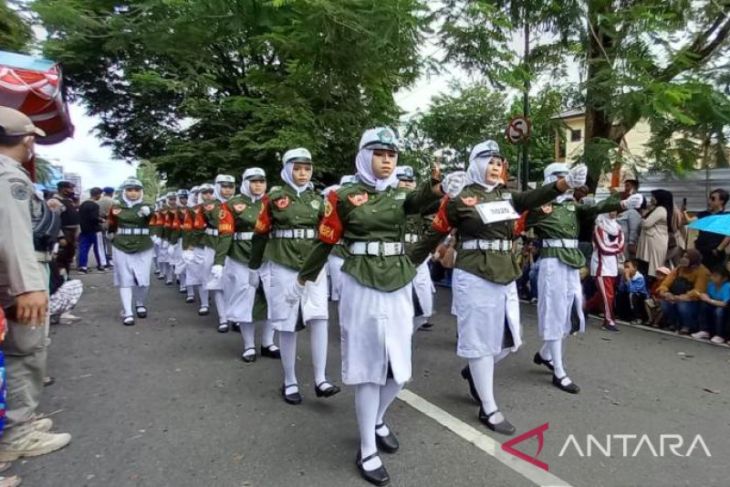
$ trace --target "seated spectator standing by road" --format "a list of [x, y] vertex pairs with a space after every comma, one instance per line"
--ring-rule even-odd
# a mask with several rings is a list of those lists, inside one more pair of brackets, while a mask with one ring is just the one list
[[724, 343], [728, 337], [727, 320], [729, 312], [730, 298], [730, 281], [727, 270], [722, 267], [717, 267], [712, 271], [707, 288], [707, 292], [700, 295], [701, 307], [701, 330], [691, 336], [694, 338], [701, 339], [711, 338], [712, 343]]
[[658, 290], [661, 297], [661, 306], [665, 321], [670, 328], [679, 330], [679, 334], [687, 334], [697, 330], [700, 296], [706, 292], [710, 273], [702, 263], [702, 257], [698, 251], [691, 249], [680, 259], [679, 265], [664, 281]]
[[646, 201], [646, 211], [641, 222], [641, 231], [637, 248], [637, 258], [640, 263], [640, 269], [650, 283], [655, 279], [657, 268], [665, 265], [669, 246], [669, 235], [676, 231], [673, 217], [674, 211], [673, 194], [660, 188], [651, 192], [651, 196]]
[[63, 207], [61, 215], [61, 222], [63, 233], [63, 237], [57, 258], [57, 262], [59, 266], [68, 276], [76, 251], [77, 239], [77, 235], [79, 231], [79, 219], [78, 210], [73, 200], [75, 188], [74, 184], [68, 181], [62, 181], [57, 184], [58, 194], [52, 198], [59, 201]]
[[[625, 238], [625, 244], [624, 255], [626, 259], [635, 259], [637, 252], [637, 246], [641, 229], [641, 224], [642, 218], [640, 213], [637, 209], [630, 208], [623, 212], [618, 216], [617, 220], [620, 225]], [[624, 191], [621, 198], [624, 199], [633, 194], [637, 194], [639, 190], [639, 180], [627, 179], [624, 183]]]
[[645, 305], [648, 296], [648, 292], [645, 279], [643, 275], [638, 271], [636, 260], [626, 260], [623, 265], [623, 272], [620, 278], [616, 300], [616, 314], [622, 320], [631, 322], [634, 324], [641, 324], [647, 321], [647, 316]]
[[103, 272], [107, 264], [104, 246], [104, 237], [102, 231], [102, 219], [100, 215], [100, 208], [98, 202], [101, 198], [102, 190], [95, 187], [90, 190], [90, 198], [82, 203], [79, 208], [79, 217], [81, 232], [79, 238], [78, 271], [84, 273], [88, 273], [88, 255], [90, 248], [93, 248], [98, 270]]
[[[661, 298], [659, 289], [667, 278], [671, 273], [671, 270], [667, 267], [663, 266], [656, 269], [656, 277], [651, 284], [645, 276], [645, 279], [649, 288], [649, 298], [646, 300], [645, 305], [648, 321], [648, 322], [652, 327], [659, 328], [663, 320], [663, 315], [661, 309]], [[638, 261], [636, 266], [639, 266]]]
[[[700, 231], [695, 242], [695, 248], [699, 251], [702, 256], [704, 265], [709, 268], [713, 269], [718, 266], [723, 264], [726, 257], [726, 248], [730, 243], [730, 238], [720, 234], [711, 232]], [[708, 200], [708, 209], [697, 214], [697, 218], [699, 219], [709, 216], [722, 214], [726, 213], [726, 207], [729, 197], [728, 191], [721, 189], [716, 189], [710, 193]]]
[[607, 331], [618, 331], [614, 318], [615, 282], [618, 275], [618, 256], [623, 253], [624, 245], [624, 237], [621, 227], [616, 219], [617, 213], [613, 212], [605, 214], [601, 214], [597, 217], [593, 235], [593, 251], [590, 263], [591, 274], [595, 279], [597, 291], [590, 300], [586, 302], [585, 307], [587, 311], [600, 309], [604, 314], [603, 329]]

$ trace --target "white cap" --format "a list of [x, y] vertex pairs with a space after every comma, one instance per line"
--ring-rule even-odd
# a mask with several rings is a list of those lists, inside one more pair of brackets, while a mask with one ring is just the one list
[[220, 174], [216, 176], [215, 181], [216, 184], [227, 183], [231, 184], [235, 184], [235, 177], [231, 175], [224, 174]]
[[342, 176], [339, 183], [340, 185], [351, 184], [357, 182], [357, 177], [354, 175], [346, 175]]
[[295, 163], [295, 162], [302, 163], [312, 163], [312, 158], [311, 154], [309, 150], [305, 148], [296, 148], [287, 151], [283, 156], [282, 161], [284, 165], [290, 162]]
[[199, 186], [194, 186], [190, 189], [190, 193], [198, 193], [200, 188]]
[[377, 127], [366, 130], [362, 136], [359, 145], [359, 149], [384, 149], [398, 151], [398, 138], [395, 132], [390, 127]]
[[547, 166], [544, 170], [544, 178], [546, 179], [554, 175], [563, 174], [567, 174], [569, 171], [569, 167], [567, 163], [553, 162]]
[[415, 174], [413, 168], [410, 166], [405, 165], [403, 166], [397, 166], [395, 172], [398, 180], [405, 181], [415, 181]]
[[199, 186], [199, 192], [212, 191], [216, 190], [215, 189], [213, 185], [209, 183], [205, 183]]
[[167, 199], [175, 199], [177, 198], [177, 194], [175, 191], [171, 191], [167, 193], [166, 196]]
[[264, 170], [258, 167], [252, 167], [246, 169], [243, 174], [242, 177], [243, 180], [266, 180], [266, 175]]
[[495, 141], [491, 140], [487, 140], [480, 143], [473, 147], [469, 159], [471, 161], [479, 157], [502, 157], [502, 155], [498, 145]]
[[142, 189], [143, 188], [143, 184], [142, 183], [139, 179], [130, 177], [123, 181], [121, 187], [125, 189], [128, 188], [138, 188]]

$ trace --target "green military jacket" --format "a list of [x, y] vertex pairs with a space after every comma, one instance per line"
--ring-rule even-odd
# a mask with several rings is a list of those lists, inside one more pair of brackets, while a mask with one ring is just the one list
[[182, 230], [182, 245], [184, 250], [191, 250], [194, 248], [202, 248], [205, 234], [205, 226], [204, 221], [199, 222], [199, 216], [202, 211], [202, 205], [198, 205], [187, 209], [188, 213], [183, 223]]
[[[490, 192], [478, 184], [467, 185], [456, 198], [449, 200], [445, 198], [432, 226], [422, 240], [416, 244], [409, 254], [416, 263], [424, 261], [445, 235], [455, 228], [459, 242], [475, 239], [513, 241], [516, 237], [514, 230], [515, 220], [508, 220], [485, 224], [477, 211], [476, 205], [483, 203], [510, 201], [517, 213], [537, 207], [552, 200], [560, 194], [554, 182], [535, 190], [520, 192], [514, 192], [503, 186], [499, 186]], [[507, 284], [519, 277], [521, 271], [513, 252], [475, 249], [471, 250], [463, 249], [458, 245], [455, 267], [498, 284]]]
[[264, 260], [269, 260], [278, 264], [299, 271], [317, 240], [316, 239], [278, 238], [273, 234], [278, 230], [307, 229], [316, 231], [324, 211], [324, 202], [322, 197], [310, 188], [298, 195], [295, 190], [287, 185], [279, 187], [274, 187], [263, 201], [255, 229], [257, 235], [253, 242], [249, 268], [258, 269]]
[[[614, 196], [595, 205], [583, 205], [571, 200], [567, 200], [561, 203], [555, 202], [548, 203], [529, 213], [526, 223], [527, 227], [534, 229], [536, 236], [541, 239], [565, 239], [574, 240], [578, 238], [581, 224], [589, 224], [598, 214], [622, 210], [621, 203], [617, 196]], [[540, 257], [555, 257], [567, 265], [576, 268], [581, 268], [586, 264], [584, 254], [577, 248], [563, 248], [547, 247], [543, 245], [540, 253]]]
[[[114, 247], [126, 253], [137, 253], [152, 248], [153, 243], [148, 232], [146, 235], [121, 234], [120, 229], [143, 229], [149, 231], [149, 222], [152, 217], [152, 209], [147, 205], [141, 202], [130, 207], [123, 201], [115, 200], [110, 211], [109, 232], [115, 234], [112, 243]], [[150, 214], [146, 216], [140, 213], [143, 207], [147, 207], [150, 211]]]
[[[300, 280], [315, 280], [324, 264], [335, 242], [342, 238], [346, 247], [355, 242], [404, 242], [407, 215], [420, 213], [421, 209], [438, 200], [440, 196], [434, 193], [430, 181], [422, 183], [415, 191], [393, 188], [380, 192], [362, 183], [349, 185], [328, 196], [327, 209], [320, 230], [320, 240], [310, 255], [299, 274]], [[347, 254], [342, 271], [353, 277], [362, 285], [387, 292], [399, 289], [411, 282], [416, 274], [416, 268], [406, 255], [379, 256]]]
[[245, 240], [237, 239], [235, 235], [243, 233], [253, 233], [256, 225], [259, 214], [263, 205], [262, 200], [255, 201], [244, 195], [237, 195], [229, 200], [227, 205], [231, 212], [234, 220], [234, 234], [230, 235], [220, 235], [216, 253], [215, 263], [222, 265], [227, 256], [243, 264], [248, 264], [251, 256], [252, 246], [252, 239]]

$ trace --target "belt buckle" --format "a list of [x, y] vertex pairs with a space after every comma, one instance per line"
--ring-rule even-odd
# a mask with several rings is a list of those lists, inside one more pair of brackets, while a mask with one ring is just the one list
[[304, 238], [304, 230], [300, 229], [294, 229], [292, 230], [293, 238]]
[[381, 245], [380, 247], [380, 242], [367, 242], [366, 247], [366, 251], [367, 255], [371, 255], [376, 256], [380, 255]]

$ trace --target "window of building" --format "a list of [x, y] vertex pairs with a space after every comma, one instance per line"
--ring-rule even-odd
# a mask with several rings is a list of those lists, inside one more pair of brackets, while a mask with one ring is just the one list
[[571, 141], [573, 142], [577, 142], [581, 141], [582, 137], [582, 132], [579, 128], [578, 130], [571, 129]]

